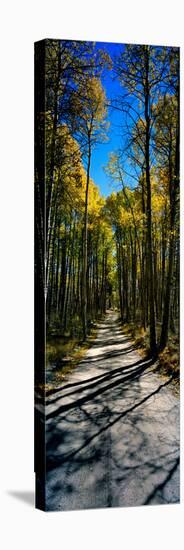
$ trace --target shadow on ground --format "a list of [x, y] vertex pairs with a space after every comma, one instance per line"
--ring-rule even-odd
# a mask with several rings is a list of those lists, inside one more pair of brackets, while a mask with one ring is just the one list
[[170, 390], [173, 377], [163, 379], [153, 372], [155, 361], [148, 358], [141, 359], [121, 332], [116, 317], [110, 314], [106, 322], [101, 325], [97, 340], [73, 376], [60, 387], [47, 392], [46, 409], [47, 428], [46, 432], [47, 440], [46, 462], [47, 470], [47, 510], [81, 509], [114, 506], [129, 506], [147, 504], [158, 504], [179, 502], [179, 402]]
[[30, 491], [20, 491], [16, 490], [18, 491], [8, 491], [7, 494], [11, 497], [15, 498], [16, 500], [20, 500], [24, 503], [30, 505], [28, 506], [34, 507], [35, 503], [35, 496], [34, 492]]

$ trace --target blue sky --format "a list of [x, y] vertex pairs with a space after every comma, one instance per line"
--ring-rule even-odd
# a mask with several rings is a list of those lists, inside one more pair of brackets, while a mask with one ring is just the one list
[[[122, 137], [122, 127], [126, 128], [125, 119], [126, 115], [116, 109], [110, 108], [108, 112], [108, 119], [110, 126], [108, 133], [109, 141], [97, 145], [96, 149], [92, 152], [91, 172], [91, 176], [94, 182], [100, 189], [102, 195], [107, 196], [111, 194], [113, 190], [121, 189], [121, 185], [113, 182], [105, 171], [104, 168], [108, 163], [110, 153], [117, 151], [120, 147], [122, 152], [125, 145], [125, 138]], [[102, 84], [106, 92], [107, 100], [115, 99], [127, 92], [122, 86], [117, 78], [114, 78], [113, 70], [104, 70], [102, 77]], [[124, 156], [125, 184], [131, 187], [135, 187], [135, 181], [139, 176], [140, 169], [137, 167], [133, 167], [125, 152]], [[124, 51], [126, 45], [112, 43], [96, 42], [96, 49], [103, 49], [108, 52], [112, 59], [117, 55]], [[130, 101], [133, 108], [142, 116], [142, 109], [136, 98], [131, 97]], [[165, 92], [168, 91], [168, 85], [158, 83], [154, 91], [155, 95], [154, 101], [156, 101], [158, 92], [163, 91], [165, 85]], [[129, 129], [131, 129], [132, 124], [131, 119], [128, 122]], [[154, 165], [154, 151], [151, 160], [152, 165]], [[136, 119], [136, 116], [133, 112], [133, 118]]]
[[[104, 170], [104, 166], [108, 165], [109, 153], [113, 152], [119, 148], [122, 142], [119, 126], [122, 120], [122, 116], [120, 112], [113, 109], [109, 109], [108, 116], [108, 120], [110, 123], [110, 127], [108, 133], [108, 141], [104, 143], [98, 144], [92, 155], [91, 172], [91, 176], [95, 184], [99, 186], [102, 196], [109, 196], [115, 188]], [[107, 99], [109, 100], [116, 97], [122, 93], [122, 88], [119, 81], [116, 78], [114, 81], [112, 71], [105, 70], [102, 79], [102, 83], [106, 92]], [[113, 56], [118, 54], [123, 49], [123, 45], [118, 44], [102, 43], [96, 43], [96, 48], [100, 49], [104, 48], [113, 59]]]

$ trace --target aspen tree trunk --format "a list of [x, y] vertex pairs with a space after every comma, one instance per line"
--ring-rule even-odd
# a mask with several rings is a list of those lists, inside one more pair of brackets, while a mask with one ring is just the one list
[[169, 249], [168, 270], [166, 282], [166, 286], [164, 304], [162, 326], [160, 341], [160, 350], [164, 349], [167, 343], [170, 317], [171, 288], [172, 283], [173, 265], [174, 260], [175, 240], [174, 230], [175, 228], [176, 208], [176, 204], [177, 194], [179, 190], [179, 111], [180, 113], [179, 83], [176, 90], [177, 104], [176, 136], [175, 153], [174, 177], [173, 179], [172, 169], [171, 151], [170, 150], [169, 162], [170, 184], [170, 236]]
[[48, 322], [50, 323], [51, 312], [52, 308], [53, 296], [53, 291], [54, 273], [55, 253], [56, 229], [57, 231], [57, 204], [55, 210], [54, 224], [52, 230], [51, 240], [49, 250], [49, 273], [47, 274], [49, 278], [47, 282], [47, 294], [49, 290], [49, 292], [48, 307], [47, 305], [48, 311]]
[[161, 271], [162, 275], [161, 276], [161, 290], [160, 309], [161, 315], [162, 317], [163, 306], [164, 296], [165, 278], [165, 268], [166, 250], [166, 239], [164, 225], [164, 221], [162, 225], [162, 229], [161, 254]]
[[58, 100], [59, 86], [61, 74], [61, 55], [60, 40], [59, 42], [58, 54], [57, 65], [57, 75], [54, 90], [54, 105], [53, 112], [54, 110], [53, 119], [52, 141], [51, 144], [51, 157], [50, 161], [49, 180], [47, 195], [46, 206], [46, 232], [48, 236], [49, 227], [49, 223], [51, 207], [51, 203], [53, 187], [54, 170], [55, 156], [55, 145], [57, 128], [58, 114]]
[[106, 313], [106, 309], [107, 293], [107, 251], [105, 251], [105, 264], [104, 266], [105, 270], [104, 277], [105, 281], [104, 286], [104, 313]]
[[97, 239], [95, 254], [96, 271], [96, 300], [95, 298], [96, 306], [96, 313], [98, 313], [99, 309], [99, 280], [98, 263], [98, 241]]
[[72, 231], [72, 222], [71, 220], [70, 231], [70, 237], [69, 242], [71, 242], [71, 250], [68, 251], [68, 257], [69, 255], [68, 264], [68, 276], [67, 287], [65, 293], [65, 300], [64, 305], [63, 318], [64, 330], [66, 330], [67, 326], [67, 318], [69, 302], [70, 291], [71, 283], [72, 266], [73, 258], [74, 247], [75, 235], [75, 221], [74, 219], [73, 232]]
[[[143, 222], [143, 227], [142, 244], [140, 254], [140, 259], [141, 257], [141, 252], [142, 252], [141, 273], [141, 306], [142, 320], [142, 324], [144, 329], [146, 328], [147, 306], [147, 291], [146, 293], [147, 285], [147, 276], [145, 264], [146, 256], [146, 228], [145, 219]], [[145, 201], [145, 190], [144, 181], [142, 178], [142, 212], [144, 216], [146, 212]]]
[[170, 235], [169, 250], [168, 269], [166, 283], [166, 288], [165, 293], [163, 314], [162, 327], [160, 341], [160, 350], [162, 351], [165, 347], [167, 343], [170, 317], [171, 288], [172, 283], [173, 265], [174, 260], [175, 240], [174, 230], [175, 226], [176, 206], [176, 197], [177, 189], [179, 185], [179, 125], [177, 131], [176, 142], [175, 163], [175, 167], [174, 182], [171, 174], [170, 189]]
[[80, 248], [79, 246], [78, 255], [78, 260], [77, 275], [77, 279], [76, 296], [76, 309], [77, 313], [79, 313], [80, 307], [79, 308], [80, 304], [80, 267], [81, 253]]
[[58, 314], [58, 306], [59, 288], [59, 272], [60, 254], [60, 219], [59, 219], [58, 223], [58, 227], [57, 244], [57, 257], [56, 270], [56, 274], [55, 291], [55, 301], [56, 311]]
[[91, 155], [90, 132], [88, 135], [88, 153], [87, 176], [86, 185], [85, 200], [85, 204], [84, 227], [83, 250], [83, 272], [82, 283], [83, 281], [82, 290], [82, 314], [83, 334], [83, 339], [86, 340], [87, 334], [87, 255], [88, 249], [87, 251], [88, 228], [88, 199], [89, 189], [90, 171]]
[[145, 155], [146, 171], [147, 204], [147, 265], [148, 269], [149, 307], [150, 336], [150, 350], [153, 355], [156, 353], [156, 339], [155, 318], [154, 295], [153, 267], [152, 250], [152, 221], [151, 198], [151, 192], [150, 169], [150, 126], [149, 103], [149, 97], [150, 93], [149, 86], [149, 53], [148, 48], [149, 47], [145, 46], [145, 109], [146, 131]]
[[[174, 248], [174, 236], [175, 235], [171, 234], [169, 248], [168, 270], [166, 284], [166, 285], [163, 314], [162, 327], [160, 341], [160, 351], [162, 351], [165, 347], [167, 343], [168, 338], [168, 334], [170, 315], [170, 308], [171, 288], [171, 284], [173, 268]], [[173, 220], [174, 222], [173, 213], [172, 215]]]
[[67, 238], [66, 227], [66, 221], [65, 224], [65, 234], [62, 240], [62, 251], [61, 264], [60, 283], [59, 298], [59, 302], [58, 306], [61, 313], [61, 318], [62, 318], [64, 303], [65, 298], [66, 282], [66, 263], [67, 259], [66, 254]]
[[120, 254], [120, 243], [118, 243], [118, 238], [117, 236], [116, 243], [116, 248], [117, 260], [118, 278], [119, 296], [120, 309], [121, 319], [123, 322], [123, 308], [122, 291], [122, 268]]

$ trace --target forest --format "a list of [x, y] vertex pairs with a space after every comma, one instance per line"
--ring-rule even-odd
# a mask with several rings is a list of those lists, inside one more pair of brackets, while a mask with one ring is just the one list
[[[146, 340], [150, 356], [157, 356], [174, 341], [178, 346], [179, 328], [179, 48], [142, 45], [119, 45], [111, 51], [106, 44], [61, 40], [47, 40], [43, 49], [45, 80], [45, 110], [41, 113], [38, 98], [36, 121], [37, 155], [43, 150], [43, 141], [37, 137], [44, 134], [45, 160], [45, 171], [36, 163], [35, 181], [37, 198], [36, 215], [36, 237], [38, 245], [38, 267], [40, 275], [40, 293], [46, 303], [46, 327], [48, 341], [56, 336], [70, 341], [85, 342], [96, 322], [111, 308], [119, 312], [122, 326], [136, 328]], [[118, 118], [118, 147], [113, 147], [103, 168], [112, 191], [104, 195], [92, 176], [92, 167], [98, 150], [109, 141], [111, 118], [110, 113], [115, 113]], [[108, 80], [118, 87], [118, 94], [111, 94], [105, 84]], [[40, 48], [35, 55], [40, 56]]]

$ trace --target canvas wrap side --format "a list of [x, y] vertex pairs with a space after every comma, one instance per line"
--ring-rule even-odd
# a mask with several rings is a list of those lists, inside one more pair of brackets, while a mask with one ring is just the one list
[[43, 114], [45, 111], [45, 51], [46, 41], [42, 40], [34, 44], [34, 70], [35, 74], [34, 101], [35, 114], [34, 139], [34, 181], [35, 185], [34, 190], [34, 290], [34, 382], [35, 389], [34, 426], [34, 466], [36, 477], [36, 507], [45, 511], [45, 488], [46, 466], [45, 439], [45, 356], [45, 300], [44, 296], [45, 278], [45, 264], [44, 260], [45, 256], [45, 122]]

